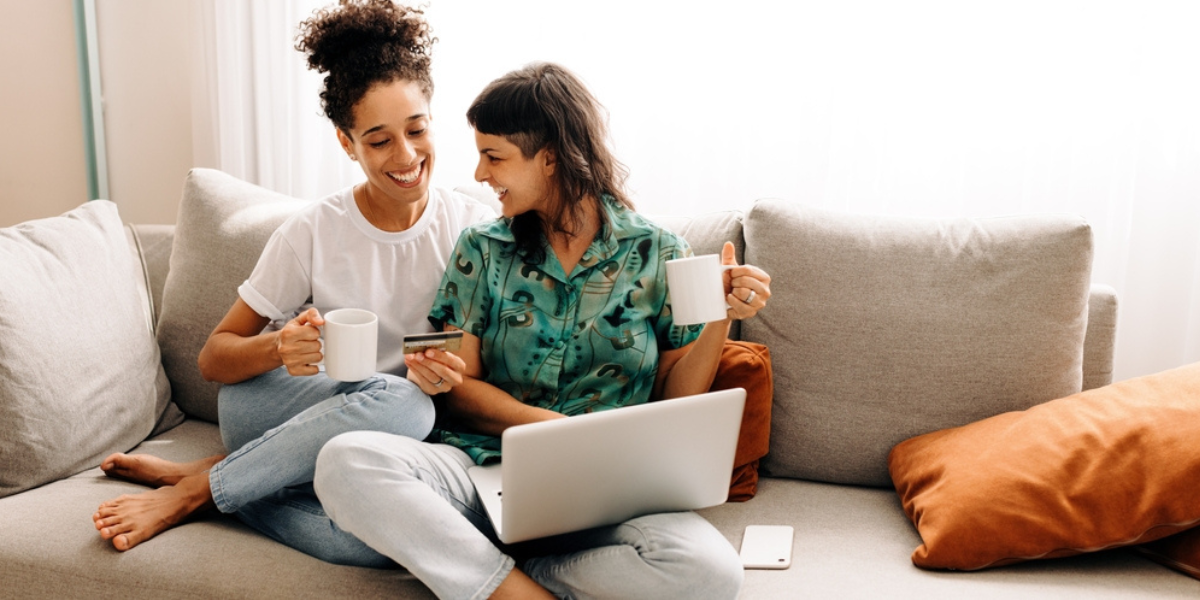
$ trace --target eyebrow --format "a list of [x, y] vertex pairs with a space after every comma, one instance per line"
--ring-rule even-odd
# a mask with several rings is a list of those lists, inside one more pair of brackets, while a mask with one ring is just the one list
[[[405, 119], [405, 123], [410, 123], [427, 117], [428, 115], [424, 113], [417, 113]], [[365, 136], [385, 128], [386, 124], [380, 124], [373, 127], [362, 132], [361, 136]]]

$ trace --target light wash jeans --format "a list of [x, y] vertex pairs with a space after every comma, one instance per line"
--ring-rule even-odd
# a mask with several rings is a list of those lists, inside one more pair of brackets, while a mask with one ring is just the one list
[[340, 433], [361, 430], [374, 430], [419, 439], [428, 435], [435, 421], [432, 400], [410, 381], [393, 375], [379, 374], [363, 382], [347, 383], [331, 380], [322, 373], [312, 376], [292, 376], [282, 367], [242, 383], [222, 386], [218, 396], [220, 428], [225, 447], [235, 450], [210, 470], [209, 479], [215, 505], [222, 513], [232, 513], [252, 527], [282, 543], [332, 563], [384, 568], [395, 563], [336, 526], [326, 514], [311, 487], [317, 458], [323, 444]]
[[663, 513], [636, 518], [621, 524], [501, 547], [466, 472], [473, 461], [460, 449], [377, 432], [359, 431], [338, 436], [325, 445], [318, 458], [314, 486], [324, 508], [337, 525], [409, 570], [441, 599], [487, 599], [520, 559], [522, 570], [560, 598], [730, 599], [736, 597], [744, 577], [739, 558], [730, 543], [707, 520], [692, 512]]

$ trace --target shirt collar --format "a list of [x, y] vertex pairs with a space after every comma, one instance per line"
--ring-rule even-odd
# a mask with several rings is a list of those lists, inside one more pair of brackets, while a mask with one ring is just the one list
[[[604, 214], [604, 223], [592, 244], [593, 248], [606, 256], [617, 252], [620, 241], [648, 235], [653, 231], [653, 225], [649, 224], [642, 216], [620, 204], [611, 195], [605, 194], [602, 198], [601, 207]], [[516, 242], [510, 227], [511, 218], [501, 218], [489, 223], [481, 229], [480, 235], [503, 242]]]

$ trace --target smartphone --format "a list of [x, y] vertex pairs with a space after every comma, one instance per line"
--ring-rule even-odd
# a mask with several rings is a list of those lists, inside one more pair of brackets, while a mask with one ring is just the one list
[[786, 569], [790, 567], [794, 532], [793, 527], [782, 525], [748, 525], [745, 529], [741, 545], [740, 554], [744, 569]]
[[421, 352], [427, 349], [434, 348], [446, 351], [455, 351], [460, 349], [463, 334], [461, 330], [407, 335], [403, 337], [403, 354], [409, 354]]

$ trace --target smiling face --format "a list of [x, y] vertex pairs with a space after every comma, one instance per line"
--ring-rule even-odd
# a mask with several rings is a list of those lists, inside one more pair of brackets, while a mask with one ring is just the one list
[[354, 126], [348, 133], [338, 129], [338, 138], [345, 151], [359, 162], [367, 178], [366, 193], [371, 202], [382, 207], [389, 202], [402, 204], [406, 206], [423, 204], [427, 196], [434, 162], [434, 149], [429, 102], [418, 83], [406, 79], [373, 85], [354, 106]]
[[553, 200], [555, 163], [553, 152], [546, 148], [541, 149], [532, 157], [525, 157], [518, 146], [501, 136], [481, 133], [476, 131], [475, 136], [480, 159], [475, 172], [475, 180], [489, 184], [497, 193], [502, 206], [502, 215], [510, 218], [532, 210], [545, 214]]

